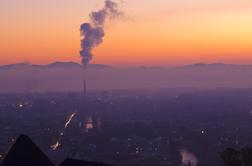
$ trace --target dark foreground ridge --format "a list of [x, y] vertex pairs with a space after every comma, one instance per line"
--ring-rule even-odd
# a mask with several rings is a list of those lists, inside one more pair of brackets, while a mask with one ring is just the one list
[[66, 159], [66, 160], [62, 162], [59, 166], [111, 166], [109, 165], [98, 163], [89, 162], [80, 160], [68, 159]]
[[252, 149], [250, 148], [244, 148], [240, 150], [236, 150], [231, 148], [228, 148], [227, 150], [222, 153], [222, 158], [225, 164], [225, 166], [252, 166]]
[[30, 138], [24, 135], [21, 135], [16, 141], [14, 145], [12, 147], [3, 161], [1, 165], [2, 166], [36, 166], [34, 165], [41, 166], [54, 166], [54, 165], [46, 155], [34, 144]]
[[[7, 155], [2, 162], [0, 166], [55, 166], [47, 156], [38, 148], [28, 136], [22, 135], [16, 140], [16, 142], [15, 143], [10, 150]], [[100, 163], [96, 163], [79, 160], [69, 159], [64, 160], [59, 166], [110, 166], [105, 164]]]
[[[16, 141], [5, 158], [4, 159], [0, 166], [55, 166], [51, 161], [33, 142], [28, 136], [22, 135], [16, 140]], [[222, 154], [221, 157], [222, 157], [224, 166], [252, 166], [252, 149], [250, 148], [244, 148], [240, 150], [237, 150], [230, 148], [226, 149]], [[66, 159], [58, 166], [110, 166], [105, 164], [85, 161], [72, 159]], [[189, 166], [191, 166], [190, 163]], [[199, 166], [201, 166], [200, 163]]]

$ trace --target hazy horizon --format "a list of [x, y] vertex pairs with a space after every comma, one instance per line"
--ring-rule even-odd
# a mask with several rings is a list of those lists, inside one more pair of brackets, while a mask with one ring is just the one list
[[[105, 63], [91, 63], [88, 65], [102, 65], [114, 67], [121, 68], [126, 68], [143, 67], [182, 67], [194, 65], [229, 65], [246, 66], [251, 66], [252, 64], [252, 63], [227, 63], [220, 61], [213, 62], [209, 63], [202, 61], [197, 62], [197, 61], [193, 63], [176, 64], [178, 65], [172, 64], [168, 64], [164, 65], [160, 64], [159, 65], [143, 64], [120, 65]], [[3, 66], [19, 64], [35, 65], [44, 66], [56, 63], [74, 63], [80, 65], [82, 65], [81, 62], [77, 61], [59, 61], [61, 60], [52, 61], [45, 63], [32, 63], [28, 61], [24, 60], [25, 61], [18, 61], [11, 63], [0, 63], [0, 67]]]
[[0, 0], [0, 113], [0, 166], [14, 166], [35, 165], [39, 166], [84, 165], [146, 166], [224, 166], [237, 165], [252, 166], [252, 128], [252, 0]]
[[[88, 82], [88, 90], [132, 90], [134, 89], [138, 90], [177, 89], [181, 88], [184, 89], [203, 89], [226, 88], [252, 88], [252, 78], [250, 77], [252, 70], [252, 66], [222, 64], [216, 63], [218, 64], [198, 64], [175, 67], [145, 67], [141, 66], [135, 67], [114, 67], [103, 65], [91, 65], [87, 68], [86, 75], [86, 79]], [[28, 89], [31, 91], [47, 92], [68, 91], [79, 91], [82, 89], [83, 75], [83, 68], [80, 64], [74, 63], [53, 63], [45, 66], [27, 65], [17, 65], [3, 66], [0, 70], [0, 82], [1, 86], [0, 88], [1, 92], [22, 92]]]

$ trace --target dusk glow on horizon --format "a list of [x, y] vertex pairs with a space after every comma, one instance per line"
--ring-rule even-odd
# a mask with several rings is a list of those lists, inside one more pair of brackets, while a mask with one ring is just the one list
[[[122, 9], [125, 13], [125, 18], [115, 21], [110, 22], [105, 25], [106, 33], [103, 44], [94, 49], [94, 57], [91, 63], [107, 64], [118, 66], [157, 65], [181, 65], [201, 62], [210, 63], [218, 62], [242, 64], [252, 64], [252, 0], [179, 0], [175, 1], [159, 0], [138, 1], [132, 0], [124, 0], [121, 5]], [[1, 59], [0, 64], [6, 64], [27, 61], [38, 64], [44, 64], [56, 61], [74, 61], [80, 63], [81, 59], [79, 54], [80, 46], [80, 35], [79, 28], [82, 23], [89, 21], [89, 13], [101, 8], [104, 4], [104, 0], [77, 0], [73, 1], [67, 0], [0, 0], [0, 18], [1, 22], [0, 33], [1, 37], [0, 44], [0, 55]]]

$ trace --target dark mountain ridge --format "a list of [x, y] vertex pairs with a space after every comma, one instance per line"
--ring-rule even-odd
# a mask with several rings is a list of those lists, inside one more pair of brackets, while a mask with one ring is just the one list
[[[18, 138], [0, 165], [1, 166], [55, 166], [47, 156], [40, 150], [38, 146], [34, 144], [32, 140], [27, 136], [26, 135], [22, 135], [18, 137]], [[70, 159], [66, 159], [58, 166], [110, 166], [102, 163], [98, 163], [80, 160]]]
[[[7, 70], [12, 69], [29, 68], [36, 68], [40, 69], [53, 68], [81, 68], [82, 66], [81, 64], [74, 62], [55, 62], [45, 65], [40, 65], [25, 63], [19, 63], [4, 65], [0, 65], [0, 70], [3, 69]], [[113, 67], [110, 66], [101, 64], [91, 64], [90, 63], [89, 68], [101, 68], [105, 69], [108, 68], [108, 69]]]

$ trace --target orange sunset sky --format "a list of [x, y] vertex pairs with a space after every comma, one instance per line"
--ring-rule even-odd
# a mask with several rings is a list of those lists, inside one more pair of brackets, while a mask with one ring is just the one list
[[[106, 34], [103, 44], [94, 50], [94, 57], [91, 63], [99, 63], [119, 66], [156, 65], [179, 65], [202, 62], [209, 63], [217, 62], [247, 64], [252, 64], [252, 0], [125, 0], [122, 4], [122, 8], [125, 13], [125, 17], [113, 22], [106, 24]], [[0, 64], [14, 63], [27, 61], [38, 64], [44, 64], [56, 61], [73, 61], [80, 62], [79, 49], [80, 51], [80, 35], [79, 28], [80, 24], [88, 21], [88, 16], [91, 11], [99, 9], [103, 6], [104, 0], [0, 0], [0, 19], [1, 23], [0, 30]]]

